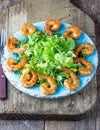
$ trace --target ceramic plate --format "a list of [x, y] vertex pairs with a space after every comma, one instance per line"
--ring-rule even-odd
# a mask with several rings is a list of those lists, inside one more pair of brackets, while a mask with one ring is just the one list
[[[6, 68], [5, 66], [6, 60], [8, 57], [12, 57], [16, 58], [18, 56], [14, 54], [12, 54], [8, 51], [6, 47], [5, 46], [4, 53], [2, 60], [2, 66], [5, 74], [8, 79], [13, 85], [15, 87], [19, 90], [26, 94], [27, 94], [34, 97], [41, 98], [51, 99], [64, 97], [74, 94], [82, 89], [90, 82], [94, 75], [96, 71], [98, 63], [98, 57], [97, 50], [94, 43], [93, 42], [88, 36], [87, 34], [82, 31], [81, 30], [81, 35], [79, 39], [77, 40], [77, 44], [86, 43], [90, 43], [94, 45], [95, 49], [93, 53], [89, 56], [86, 59], [91, 62], [93, 66], [93, 70], [91, 74], [92, 75], [86, 76], [80, 76], [78, 75], [79, 80], [80, 78], [80, 84], [77, 90], [75, 91], [70, 92], [70, 91], [64, 88], [64, 86], [59, 85], [57, 88], [56, 93], [53, 94], [48, 96], [43, 95], [40, 91], [40, 87], [39, 85], [28, 89], [23, 87], [20, 82], [20, 80], [18, 76], [18, 73], [16, 72], [9, 72]], [[45, 22], [37, 22], [39, 23], [34, 23], [34, 27], [35, 26], [37, 31], [45, 30], [44, 29]], [[70, 26], [70, 24], [62, 23], [61, 22], [61, 27], [59, 31], [58, 32], [62, 34], [65, 32], [66, 28]], [[16, 32], [14, 36], [19, 40], [21, 41], [21, 40], [26, 37], [22, 36], [20, 31], [19, 31], [17, 32]]]

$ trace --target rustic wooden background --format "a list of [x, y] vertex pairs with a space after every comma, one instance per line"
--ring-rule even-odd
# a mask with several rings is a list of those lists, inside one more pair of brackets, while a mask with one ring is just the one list
[[[61, 120], [62, 119], [78, 120], [84, 116], [87, 115], [90, 110], [94, 105], [96, 101], [97, 90], [97, 86], [96, 77], [94, 77], [92, 81], [88, 85], [88, 87], [86, 87], [80, 92], [74, 95], [70, 96], [69, 97], [56, 100], [49, 100], [51, 101], [45, 100], [37, 99], [24, 94], [20, 92], [16, 89], [8, 82], [8, 96], [7, 100], [3, 101], [4, 102], [0, 101], [1, 106], [0, 113], [0, 118], [6, 119], [10, 119], [14, 118], [19, 119], [27, 119], [25, 118], [32, 119], [40, 119], [38, 118], [46, 119], [50, 120], [51, 119]], [[0, 26], [6, 26], [9, 32], [9, 36], [13, 35], [18, 29], [19, 31], [21, 27], [25, 22], [32, 23], [37, 22], [45, 20], [52, 18], [56, 18], [60, 19], [60, 21], [69, 23], [78, 26], [90, 36], [94, 41], [95, 43], [95, 29], [94, 24], [92, 19], [84, 13], [70, 3], [69, 0], [60, 1], [58, 0], [55, 1], [51, 0], [50, 1], [46, 0], [43, 1], [39, 0], [35, 1], [31, 0], [25, 0], [20, 3], [16, 5], [2, 11], [0, 15], [1, 15], [0, 20]]]
[[[53, 130], [62, 130], [60, 129], [67, 130], [100, 130], [100, 108], [99, 110], [100, 102], [100, 98], [99, 93], [100, 91], [99, 86], [100, 84], [99, 79], [100, 75], [99, 71], [100, 69], [98, 66], [97, 78], [98, 82], [98, 99], [94, 109], [93, 110], [89, 115], [89, 116], [84, 119], [85, 120], [73, 122], [72, 121], [66, 122], [68, 121], [31, 121], [27, 120], [23, 121], [0, 121], [0, 130], [14, 130], [12, 129], [19, 130], [26, 130], [30, 129], [35, 130]], [[96, 16], [96, 14], [93, 16], [92, 17], [95, 21], [96, 22], [95, 26], [96, 28], [96, 32], [95, 34], [93, 33], [94, 31], [90, 34], [93, 34], [93, 38], [96, 37], [96, 44], [99, 52], [100, 52], [100, 47], [99, 43], [100, 39], [100, 30], [99, 19], [100, 13], [97, 9], [99, 6], [100, 8], [99, 0], [89, 0], [84, 2], [83, 0], [74, 0], [74, 1], [76, 5], [80, 5], [79, 7], [83, 10], [87, 10], [85, 11], [90, 13], [88, 14], [90, 15], [95, 12], [96, 12], [98, 17], [94, 17]], [[18, 13], [19, 13], [17, 9], [18, 8], [12, 7], [10, 10], [14, 10], [12, 9], [15, 8], [16, 12], [17, 10], [16, 17], [18, 17], [17, 14]], [[5, 17], [6, 19], [8, 14], [4, 13], [3, 15], [5, 14]], [[66, 20], [66, 18], [62, 17], [61, 20]], [[91, 29], [90, 30], [86, 30], [89, 32], [87, 32], [89, 35]], [[93, 21], [92, 24], [90, 23], [91, 26], [94, 26]], [[41, 15], [40, 20], [42, 20], [43, 15], [42, 17]], [[84, 8], [80, 6], [82, 5], [85, 6]], [[74, 17], [76, 18], [77, 14], [76, 13]], [[14, 21], [17, 26], [18, 24], [18, 23]], [[83, 30], [86, 29], [83, 25]], [[93, 11], [91, 13], [91, 7]], [[37, 14], [36, 19], [37, 17], [40, 14]], [[58, 3], [58, 0], [56, 0], [55, 5], [57, 1]], [[65, 0], [68, 1], [69, 3], [69, 0]], [[87, 6], [89, 7], [86, 8], [86, 6]], [[16, 30], [17, 28], [13, 29]], [[12, 16], [14, 15], [12, 14], [11, 14]], [[26, 18], [27, 17], [23, 18], [26, 19]], [[12, 30], [11, 34], [13, 32]], [[45, 3], [40, 3], [43, 4]], [[48, 10], [50, 11], [49, 8]], [[18, 4], [17, 6], [19, 6]], [[58, 6], [57, 8], [59, 8]], [[69, 8], [71, 8], [70, 6]], [[7, 10], [9, 11], [9, 9]], [[84, 20], [83, 18], [82, 20]], [[21, 24], [23, 24], [22, 22]], [[79, 24], [81, 24], [80, 22]], [[78, 1], [78, 4], [77, 3]], [[56, 9], [55, 10], [56, 12]], [[59, 14], [60, 16], [60, 13]], [[44, 17], [45, 19], [45, 16]], [[96, 33], [96, 36], [95, 35]]]

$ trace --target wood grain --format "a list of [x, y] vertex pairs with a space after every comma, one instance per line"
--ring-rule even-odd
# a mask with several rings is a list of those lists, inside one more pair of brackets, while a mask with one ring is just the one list
[[75, 6], [79, 8], [86, 13], [93, 19], [95, 23], [100, 24], [100, 8], [99, 10], [100, 6], [100, 0], [70, 0]]
[[[66, 119], [69, 120], [77, 120], [86, 116], [87, 115], [89, 110], [95, 105], [96, 99], [97, 89], [96, 76], [95, 76], [89, 85], [81, 91], [81, 92], [69, 97], [61, 99], [55, 100], [43, 100], [34, 98], [24, 94], [15, 89], [8, 81], [8, 99], [4, 101], [0, 101], [0, 118], [7, 119], [46, 119], [51, 120], [49, 119], [62, 120]], [[20, 29], [23, 24], [27, 22], [30, 23], [47, 20], [48, 19], [57, 18], [64, 22], [76, 25], [78, 26], [90, 36], [94, 41], [95, 43], [95, 37], [94, 24], [92, 20], [86, 15], [78, 9], [75, 7], [67, 0], [62, 1], [58, 0], [52, 1], [54, 0], [43, 0], [45, 1], [39, 0], [35, 1], [31, 0], [25, 0], [20, 3], [2, 12], [0, 12], [0, 26], [6, 25], [8, 28], [9, 32], [9, 36], [13, 35], [16, 31]]]
[[0, 11], [9, 7], [23, 0], [0, 0]]
[[[69, 121], [46, 121], [45, 124], [45, 130], [52, 130], [50, 129], [55, 130], [62, 130], [60, 129], [66, 130], [99, 130], [99, 129], [100, 128], [98, 124], [98, 129], [97, 129], [96, 129], [95, 116], [95, 115], [91, 116], [90, 117], [90, 118], [80, 121], [74, 121], [76, 122], [71, 121], [67, 122]], [[100, 123], [99, 121], [98, 123]]]
[[3, 71], [2, 66], [2, 64], [0, 64], [0, 99], [4, 99], [7, 98], [7, 89], [6, 78]]
[[[8, 9], [5, 9], [7, 10], [2, 10], [4, 11], [0, 12], [0, 28], [3, 27], [7, 27], [8, 25]], [[1, 113], [4, 113], [4, 105], [6, 103], [2, 100], [0, 100], [0, 102], [1, 106], [0, 104]]]
[[23, 121], [18, 120], [16, 121], [2, 121], [4, 120], [0, 121], [0, 130], [44, 130], [44, 122], [42, 121], [31, 121], [27, 120]]

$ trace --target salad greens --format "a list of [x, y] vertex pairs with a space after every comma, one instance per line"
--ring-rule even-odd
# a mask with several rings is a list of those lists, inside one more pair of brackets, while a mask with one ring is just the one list
[[[75, 56], [74, 51], [76, 47], [76, 41], [71, 38], [69, 38], [65, 39], [62, 35], [58, 34], [51, 36], [44, 32], [42, 32], [39, 34], [36, 33], [38, 32], [31, 34], [29, 37], [29, 42], [27, 50], [23, 53], [20, 53], [18, 56], [18, 60], [21, 60], [22, 56], [25, 54], [27, 58], [27, 63], [25, 67], [17, 73], [20, 75], [25, 72], [30, 72], [30, 68], [34, 68], [37, 73], [42, 73], [51, 76], [56, 80], [58, 84], [62, 84], [65, 78], [70, 78], [69, 74], [66, 73], [61, 71], [62, 66], [63, 67], [67, 67], [75, 72], [77, 72], [77, 67], [82, 65], [79, 63], [75, 64], [73, 63], [73, 59]], [[22, 46], [27, 43], [25, 39], [21, 42], [21, 45], [19, 46]], [[42, 83], [44, 81], [40, 77], [38, 83]]]

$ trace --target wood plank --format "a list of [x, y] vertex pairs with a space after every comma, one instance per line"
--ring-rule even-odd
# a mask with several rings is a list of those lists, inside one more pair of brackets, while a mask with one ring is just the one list
[[100, 6], [100, 0], [70, 0], [73, 4], [79, 8], [90, 16], [91, 16], [91, 18], [96, 22], [94, 23], [100, 24], [100, 8], [99, 10]]
[[[0, 11], [0, 32], [2, 27], [6, 27], [7, 29], [8, 25], [8, 9], [5, 10], [4, 9], [1, 13]], [[0, 100], [0, 105], [1, 113], [4, 113], [4, 103], [6, 103], [2, 100]], [[0, 85], [1, 85], [1, 84], [0, 83]], [[2, 105], [1, 106], [1, 104], [2, 104]]]
[[[97, 125], [95, 120], [96, 118], [96, 112], [94, 111], [90, 113], [88, 117], [83, 120], [79, 121], [46, 121], [45, 124], [45, 130], [52, 130], [50, 129], [55, 130], [62, 130], [60, 129], [64, 130], [100, 130], [100, 117], [97, 122]], [[97, 126], [97, 129], [96, 128]]]
[[9, 7], [23, 0], [0, 0], [0, 11]]
[[97, 114], [96, 119], [96, 130], [100, 130], [100, 110], [99, 110], [97, 111], [96, 112], [96, 116]]
[[[96, 101], [96, 92], [97, 94], [96, 85], [97, 87], [96, 81], [96, 77], [94, 77], [91, 83], [79, 93], [76, 94], [72, 96], [66, 98], [55, 100], [43, 100], [34, 98], [24, 94], [15, 89], [8, 81], [8, 99], [4, 101], [5, 102], [0, 101], [1, 106], [0, 112], [1, 116], [0, 117], [4, 119], [12, 119], [10, 118], [17, 119], [49, 119], [47, 120], [54, 119], [59, 120], [63, 119], [64, 120], [65, 118], [69, 120], [70, 119], [77, 120], [85, 116], [88, 112], [94, 105]], [[84, 31], [95, 41], [94, 23], [93, 22], [90, 18], [70, 3], [69, 0], [59, 1], [61, 0], [43, 0], [45, 1], [39, 0], [35, 1], [31, 0], [25, 0], [21, 2], [21, 3], [14, 6], [9, 9], [8, 20], [6, 20], [9, 26], [9, 37], [13, 34], [18, 30], [19, 30], [23, 23], [30, 22], [34, 23], [34, 22], [46, 20], [50, 18], [57, 18], [61, 20], [63, 22], [65, 22], [79, 26], [83, 31]], [[1, 25], [3, 25], [3, 22], [1, 22]]]
[[42, 121], [34, 121], [24, 120], [26, 121], [22, 120], [24, 121], [19, 120], [15, 121], [11, 120], [12, 121], [5, 121], [1, 120], [0, 123], [0, 130], [44, 130], [44, 122]]

